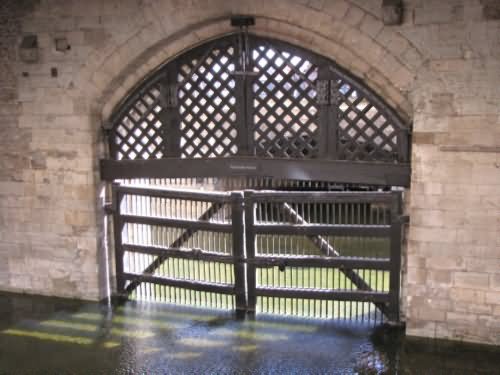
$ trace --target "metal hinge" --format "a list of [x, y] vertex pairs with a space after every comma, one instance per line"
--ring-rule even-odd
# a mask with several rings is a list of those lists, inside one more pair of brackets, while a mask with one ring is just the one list
[[112, 203], [105, 203], [103, 207], [104, 211], [106, 215], [112, 215], [115, 211]]

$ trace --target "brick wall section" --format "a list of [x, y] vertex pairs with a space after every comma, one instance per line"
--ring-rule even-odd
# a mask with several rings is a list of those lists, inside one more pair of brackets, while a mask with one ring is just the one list
[[[229, 14], [254, 14], [258, 20], [254, 31], [301, 45], [332, 58], [362, 78], [414, 125], [413, 174], [407, 209], [412, 221], [408, 231], [402, 306], [406, 314], [408, 334], [500, 344], [500, 52], [500, 23], [495, 0], [406, 0], [403, 26], [387, 27], [380, 20], [380, 0], [151, 0], [25, 1], [5, 0], [0, 3], [0, 89], [0, 144], [0, 256], [8, 261], [0, 263], [0, 289], [95, 299], [103, 296], [102, 268], [102, 213], [97, 203], [101, 187], [97, 174], [97, 160], [102, 154], [102, 141], [99, 129], [119, 101], [147, 74], [171, 57], [203, 41], [232, 31], [227, 21]], [[40, 46], [40, 62], [26, 65], [17, 59], [16, 48], [23, 34], [36, 33]], [[72, 48], [65, 52], [56, 52], [53, 39], [66, 36]], [[51, 68], [58, 69], [58, 77], [51, 77]]]
[[[30, 134], [19, 128], [18, 119], [20, 112], [17, 89], [17, 76], [15, 69], [16, 41], [21, 28], [20, 18], [23, 16], [19, 9], [15, 9], [13, 2], [1, 2], [0, 7], [0, 33], [1, 37], [0, 44], [0, 178], [0, 224], [3, 234], [10, 225], [7, 207], [13, 204], [19, 189], [24, 188], [22, 171], [29, 165], [28, 157], [19, 153], [19, 148], [27, 149], [30, 139]], [[0, 246], [0, 256], [2, 260], [0, 264], [0, 285], [8, 284], [10, 277], [9, 258], [20, 255], [22, 251], [21, 246], [12, 239], [2, 236]]]
[[411, 223], [408, 240], [407, 317], [407, 332], [411, 334], [500, 344], [500, 297], [498, 280], [500, 272], [500, 76], [500, 21], [485, 15], [485, 1], [416, 1], [408, 4], [407, 17], [413, 20], [400, 27], [400, 33], [411, 41], [427, 57], [425, 67], [419, 72], [412, 96], [414, 127], [411, 197], [409, 204]]
[[[96, 188], [96, 134], [87, 99], [74, 88], [72, 77], [83, 62], [89, 47], [78, 48], [78, 42], [67, 55], [55, 51], [52, 39], [59, 33], [69, 36], [72, 43], [77, 34], [75, 22], [58, 16], [35, 1], [6, 0], [0, 3], [1, 66], [0, 183], [0, 288], [7, 290], [92, 299], [96, 299], [98, 295], [97, 261]], [[37, 64], [21, 64], [17, 51], [22, 35], [30, 33], [37, 34], [40, 48], [40, 59]], [[58, 76], [53, 78], [50, 72], [52, 67], [58, 68]]]

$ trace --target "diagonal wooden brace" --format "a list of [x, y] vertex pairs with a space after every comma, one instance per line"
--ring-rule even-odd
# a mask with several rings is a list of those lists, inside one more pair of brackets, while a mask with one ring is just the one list
[[[340, 254], [329, 242], [319, 235], [309, 235], [308, 238], [322, 253], [328, 256], [340, 256]], [[364, 279], [351, 269], [344, 269], [340, 268], [339, 270], [360, 290], [368, 291], [372, 291], [370, 285], [366, 283]], [[305, 220], [287, 203], [283, 203], [281, 207], [284, 214], [289, 221], [295, 224], [307, 225], [309, 223]], [[386, 305], [382, 303], [375, 303], [375, 305], [383, 314], [387, 316], [388, 310]]]
[[[198, 230], [196, 229], [186, 229], [179, 237], [170, 244], [169, 248], [180, 248], [182, 244], [189, 240]], [[213, 203], [203, 214], [198, 217], [197, 221], [208, 221], [223, 207], [224, 203]], [[167, 260], [168, 256], [166, 255], [159, 256], [150, 264], [142, 271], [142, 274], [152, 274]], [[128, 293], [132, 292], [140, 285], [141, 281], [137, 280], [133, 280], [124, 290]]]

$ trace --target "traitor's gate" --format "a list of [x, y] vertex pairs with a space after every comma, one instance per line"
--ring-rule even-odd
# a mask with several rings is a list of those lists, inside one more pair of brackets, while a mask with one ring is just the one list
[[399, 305], [402, 231], [402, 188], [409, 185], [409, 147], [410, 127], [366, 85], [330, 60], [287, 43], [250, 34], [242, 26], [242, 31], [201, 45], [167, 63], [152, 74], [121, 103], [105, 128], [109, 146], [109, 158], [101, 161], [101, 178], [111, 182], [117, 292], [134, 298], [220, 308], [315, 317], [399, 321]]

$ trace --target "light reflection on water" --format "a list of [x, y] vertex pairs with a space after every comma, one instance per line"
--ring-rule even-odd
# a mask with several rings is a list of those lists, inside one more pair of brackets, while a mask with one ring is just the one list
[[415, 343], [404, 339], [400, 332], [383, 327], [345, 323], [264, 317], [243, 320], [235, 318], [231, 313], [174, 307], [163, 305], [129, 303], [111, 310], [101, 305], [36, 297], [0, 295], [0, 374], [64, 373], [79, 374], [104, 373], [108, 374], [249, 373], [301, 374], [306, 373], [353, 374], [384, 374], [499, 373], [500, 350], [471, 346], [441, 346], [427, 341]]

